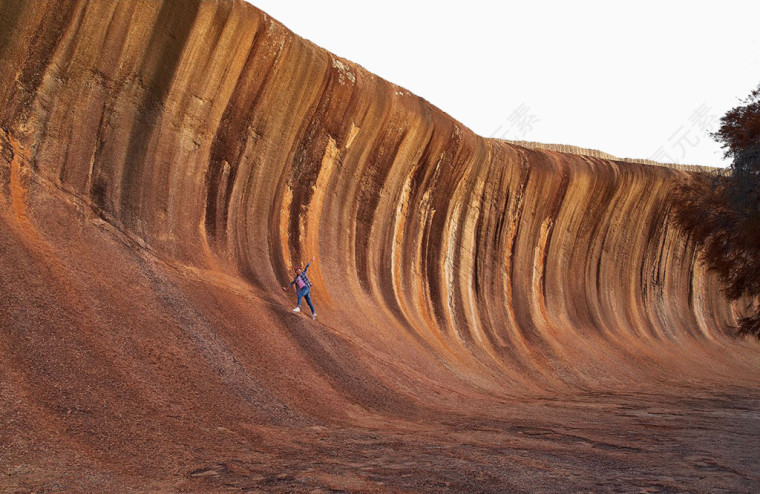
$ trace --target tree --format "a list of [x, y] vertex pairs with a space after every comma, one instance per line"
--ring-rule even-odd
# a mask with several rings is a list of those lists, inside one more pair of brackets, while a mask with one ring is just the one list
[[725, 156], [733, 160], [728, 174], [696, 174], [676, 186], [674, 209], [676, 223], [703, 248], [702, 254], [708, 268], [716, 272], [725, 287], [726, 294], [731, 300], [745, 299], [750, 301], [750, 313], [739, 320], [738, 334], [752, 335], [760, 339], [760, 85], [740, 105], [730, 110], [721, 118], [719, 130], [711, 135], [725, 150]]

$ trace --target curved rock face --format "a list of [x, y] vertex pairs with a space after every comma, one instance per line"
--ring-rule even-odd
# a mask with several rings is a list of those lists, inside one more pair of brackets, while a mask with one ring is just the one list
[[[479, 137], [424, 100], [296, 36], [262, 12], [241, 2], [78, 2], [0, 1], [0, 122], [3, 145], [3, 228], [8, 256], [44, 260], [53, 276], [35, 277], [32, 267], [5, 267], [6, 280], [30, 284], [45, 304], [19, 300], [0, 302], [7, 370], [39, 394], [43, 410], [64, 401], [39, 374], [46, 365], [71, 379], [73, 400], [106, 410], [133, 400], [163, 397], [157, 408], [165, 416], [176, 406], [202, 416], [226, 416], [218, 421], [228, 429], [247, 416], [266, 424], [313, 424], [314, 420], [392, 421], [446, 413], [505, 416], [496, 404], [508, 399], [628, 388], [676, 389], [684, 383], [758, 385], [754, 346], [726, 335], [736, 313], [699, 261], [695, 247], [668, 222], [670, 187], [686, 171], [522, 146]], [[278, 289], [291, 279], [291, 267], [316, 256], [309, 271], [319, 318], [313, 327], [289, 312], [292, 301]], [[19, 331], [20, 326], [40, 329], [56, 311], [74, 311], [64, 334], [77, 334], [77, 346], [49, 348], [68, 357], [51, 357], [37, 347], [44, 338]], [[100, 356], [84, 369], [67, 367], [65, 360], [99, 346], [131, 363]], [[133, 399], [107, 389], [86, 368], [133, 392]], [[30, 320], [12, 308], [24, 306], [42, 312]], [[102, 401], [80, 391], [85, 384], [101, 390]], [[227, 467], [195, 471], [198, 477], [214, 477]], [[189, 366], [195, 384], [180, 379]], [[180, 426], [163, 422], [156, 428], [167, 431]], [[151, 442], [124, 423], [123, 430]]]

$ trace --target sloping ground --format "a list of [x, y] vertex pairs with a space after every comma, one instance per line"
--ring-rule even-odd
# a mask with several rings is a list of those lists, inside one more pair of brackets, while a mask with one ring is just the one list
[[[668, 223], [672, 181], [688, 171], [524, 147], [480, 138], [428, 103], [297, 37], [256, 9], [240, 2], [75, 2], [2, 0], [0, 4], [0, 200], [0, 486], [5, 490], [123, 491], [257, 489], [270, 491], [347, 490], [485, 491], [558, 489], [756, 490], [760, 482], [755, 450], [760, 438], [760, 360], [758, 344], [730, 336], [736, 314], [688, 241]], [[312, 256], [318, 321], [291, 313], [293, 295], [281, 292], [293, 264]]]

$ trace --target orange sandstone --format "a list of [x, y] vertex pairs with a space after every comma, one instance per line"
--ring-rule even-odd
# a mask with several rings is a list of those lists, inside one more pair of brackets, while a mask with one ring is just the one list
[[[644, 488], [750, 491], [760, 483], [754, 449], [760, 436], [760, 368], [757, 344], [731, 336], [737, 313], [699, 260], [697, 249], [669, 221], [673, 181], [691, 171], [544, 148], [540, 149], [479, 137], [429, 103], [298, 37], [258, 9], [239, 1], [107, 1], [1, 0], [0, 5], [0, 285], [0, 486], [5, 490], [223, 490], [476, 491]], [[318, 322], [288, 312], [294, 302], [277, 288], [289, 278], [292, 265], [311, 256]]]

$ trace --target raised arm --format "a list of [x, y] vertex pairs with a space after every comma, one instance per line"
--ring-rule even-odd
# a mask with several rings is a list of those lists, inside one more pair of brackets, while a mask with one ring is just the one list
[[314, 257], [312, 257], [308, 263], [306, 265], [303, 270], [303, 271], [305, 274], [310, 265], [314, 260]]

